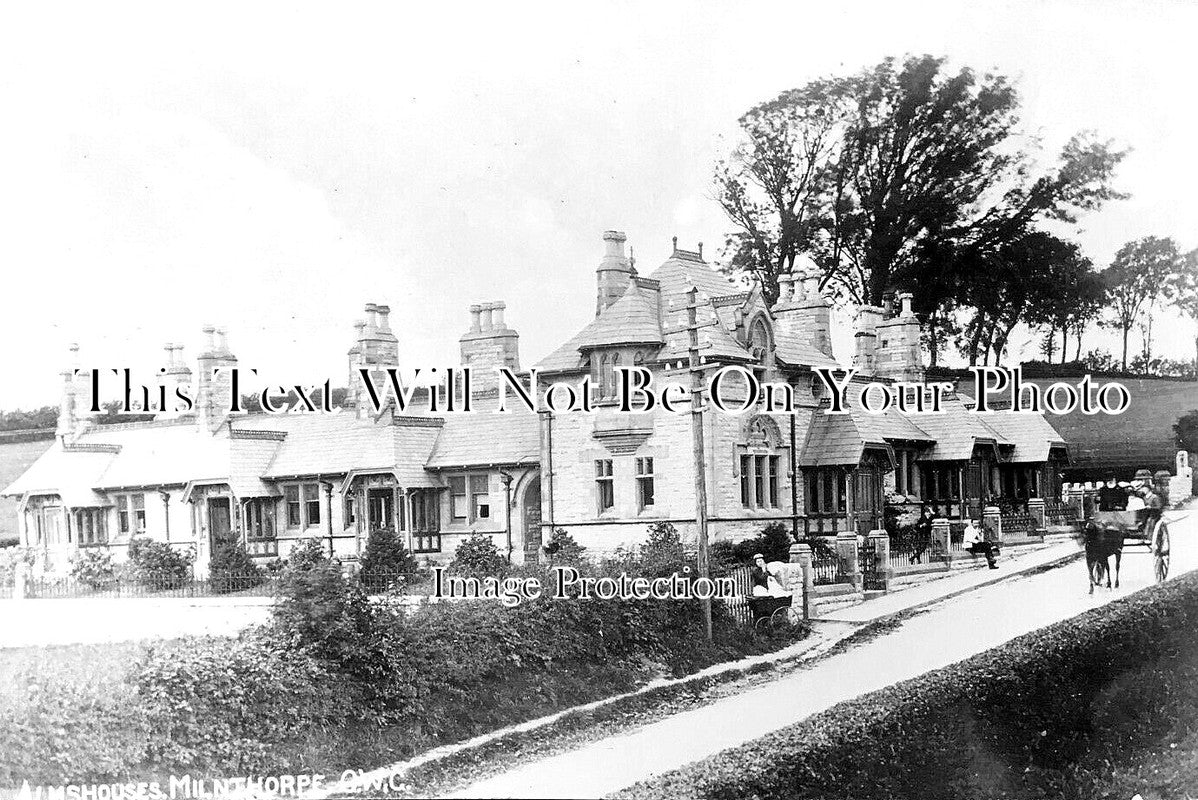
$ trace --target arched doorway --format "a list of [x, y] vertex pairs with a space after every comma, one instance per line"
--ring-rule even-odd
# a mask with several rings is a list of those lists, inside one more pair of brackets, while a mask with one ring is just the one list
[[540, 473], [536, 472], [529, 480], [523, 495], [521, 514], [523, 526], [523, 542], [525, 561], [535, 561], [539, 559], [539, 551], [542, 545], [541, 522], [541, 486]]

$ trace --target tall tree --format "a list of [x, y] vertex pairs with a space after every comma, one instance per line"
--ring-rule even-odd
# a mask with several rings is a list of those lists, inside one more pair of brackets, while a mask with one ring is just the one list
[[1041, 291], [1031, 299], [1025, 321], [1032, 325], [1047, 328], [1045, 350], [1050, 360], [1056, 351], [1056, 332], [1061, 333], [1060, 363], [1066, 363], [1070, 330], [1085, 326], [1088, 314], [1092, 319], [1093, 308], [1101, 303], [1105, 290], [1102, 280], [1093, 270], [1092, 262], [1081, 254], [1080, 249], [1073, 243], [1062, 242], [1053, 254], [1058, 261], [1048, 270], [1048, 280]]
[[978, 274], [972, 280], [969, 303], [974, 309], [973, 319], [965, 326], [966, 342], [965, 350], [971, 364], [990, 363], [991, 353], [995, 364], [1000, 364], [1013, 328], [1021, 322], [1037, 324], [1067, 316], [1064, 311], [1076, 295], [1076, 290], [1090, 266], [1075, 244], [1042, 231], [1032, 231], [1017, 240], [1004, 244], [982, 261]]
[[729, 236], [730, 267], [760, 277], [768, 300], [775, 299], [777, 275], [793, 266], [794, 253], [807, 249], [824, 272], [822, 282], [851, 302], [879, 305], [888, 289], [940, 289], [934, 305], [917, 299], [917, 309], [926, 314], [952, 299], [958, 259], [976, 260], [1025, 235], [1039, 218], [1067, 219], [1118, 195], [1109, 183], [1122, 154], [1089, 135], [1075, 137], [1063, 150], [1057, 167], [1038, 177], [1032, 176], [1032, 152], [1016, 145], [1018, 95], [1005, 77], [975, 74], [971, 69], [948, 70], [942, 57], [922, 56], [888, 60], [856, 75], [817, 80], [752, 109], [740, 120], [744, 144], [716, 169], [717, 194], [736, 230]]
[[813, 239], [830, 205], [838, 178], [836, 170], [844, 140], [843, 126], [850, 104], [849, 87], [841, 80], [815, 81], [750, 110], [739, 121], [742, 138], [727, 160], [718, 161], [716, 172], [716, 197], [737, 230], [728, 237], [729, 266], [733, 271], [749, 274], [760, 280], [767, 299], [771, 304], [778, 298], [778, 276], [794, 271], [796, 257], [812, 248]]
[[[1183, 257], [1173, 239], [1150, 236], [1124, 244], [1117, 253], [1112, 263], [1103, 274], [1108, 288], [1110, 303], [1107, 325], [1118, 329], [1121, 333], [1122, 369], [1127, 370], [1129, 334], [1144, 313], [1150, 315], [1157, 301], [1168, 293], [1176, 275], [1183, 267]], [[1151, 358], [1148, 352], [1143, 360], [1147, 362]]]
[[[1171, 282], [1171, 291], [1173, 305], [1193, 322], [1198, 324], [1198, 249], [1186, 253], [1181, 262], [1180, 267]], [[1194, 332], [1195, 355], [1194, 368], [1198, 375], [1198, 328]]]

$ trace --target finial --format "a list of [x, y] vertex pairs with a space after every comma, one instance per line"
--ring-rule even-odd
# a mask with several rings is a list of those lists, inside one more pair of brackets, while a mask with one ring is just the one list
[[703, 249], [703, 243], [699, 241], [698, 246], [698, 253], [700, 257], [700, 259], [702, 259]]
[[673, 247], [674, 251], [677, 251], [677, 246], [678, 238], [675, 234], [672, 238]]

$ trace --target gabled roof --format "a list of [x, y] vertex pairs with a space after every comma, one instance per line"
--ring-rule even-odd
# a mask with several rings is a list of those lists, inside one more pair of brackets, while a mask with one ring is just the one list
[[1015, 447], [1009, 457], [1010, 462], [1020, 463], [1041, 462], [1047, 461], [1052, 447], [1066, 447], [1066, 442], [1042, 414], [1030, 412], [994, 411], [976, 415], [986, 426], [995, 431]]
[[577, 339], [577, 349], [607, 346], [643, 344], [660, 345], [664, 342], [658, 310], [657, 292], [641, 288], [638, 281], [633, 279], [624, 294], [597, 317], [594, 324], [588, 326]]
[[869, 413], [860, 404], [860, 384], [852, 384], [846, 394], [849, 409], [864, 438], [871, 441], [898, 441], [931, 442], [933, 438], [930, 434], [922, 429], [907, 415], [892, 407], [881, 413]]
[[[700, 329], [700, 343], [705, 346], [704, 359], [751, 361], [753, 357], [727, 330], [716, 312], [715, 303], [743, 302], [749, 295], [700, 259], [697, 254], [686, 251], [675, 251], [674, 255], [651, 274], [648, 279], [633, 277], [627, 290], [616, 302], [604, 309], [577, 334], [535, 365], [540, 372], [578, 371], [585, 368], [587, 361], [583, 351], [591, 348], [635, 344], [665, 345], [655, 355], [656, 360], [676, 360], [686, 356], [689, 343], [686, 332], [666, 333], [665, 329], [677, 327], [682, 324], [687, 290], [696, 287], [703, 298], [697, 316], [699, 323], [714, 322], [718, 324]], [[657, 289], [650, 288], [649, 284], [656, 284]]]
[[859, 463], [867, 447], [891, 450], [886, 440], [860, 418], [860, 413], [850, 411], [839, 413], [827, 413], [827, 406], [815, 411], [799, 460], [800, 466], [807, 467], [838, 466], [855, 466]]

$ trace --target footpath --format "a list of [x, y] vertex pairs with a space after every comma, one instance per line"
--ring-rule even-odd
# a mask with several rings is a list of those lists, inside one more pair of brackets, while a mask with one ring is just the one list
[[[893, 635], [849, 645], [844, 641], [878, 623], [909, 616], [953, 598], [1054, 569], [1082, 556], [1078, 544], [1070, 539], [1034, 548], [1005, 550], [998, 570], [964, 569], [826, 614], [812, 621], [813, 633], [807, 639], [776, 652], [718, 665], [685, 678], [660, 680], [634, 691], [433, 750], [408, 761], [367, 772], [359, 778], [366, 785], [396, 776], [400, 782], [415, 769], [444, 766], [451, 773], [455, 764], [500, 760], [503, 750], [519, 753], [530, 735], [552, 737], [568, 716], [599, 710], [617, 715], [655, 696], [777, 670], [782, 676], [753, 689], [551, 756], [504, 764], [504, 772], [479, 780], [448, 797], [599, 797], [640, 780], [757, 737], [841, 701], [942, 665], [934, 660], [909, 661], [876, 651]], [[951, 650], [958, 660], [1012, 637], [1015, 633], [998, 640], [962, 638], [963, 650]], [[931, 655], [939, 651], [919, 644], [898, 646]], [[1085, 574], [1081, 569], [1069, 585], [1084, 588]], [[336, 786], [308, 798], [338, 795]], [[952, 621], [940, 633], [951, 630], [958, 622]], [[877, 658], [879, 667], [865, 666]]]
[[[715, 701], [592, 741], [563, 753], [507, 764], [504, 770], [457, 789], [448, 797], [561, 797], [598, 798], [644, 780], [763, 736], [865, 693], [942, 668], [1017, 637], [1124, 596], [1154, 583], [1151, 557], [1142, 549], [1124, 551], [1121, 589], [1088, 593], [1089, 583], [1083, 563], [1071, 563], [1081, 556], [1077, 543], [1065, 542], [1024, 557], [1003, 570], [984, 570], [955, 575], [837, 612], [836, 619], [815, 623], [859, 630], [863, 624], [897, 619], [900, 623], [883, 634], [842, 647], [780, 677]], [[1173, 577], [1198, 567], [1198, 520], [1192, 517], [1173, 530]]]

